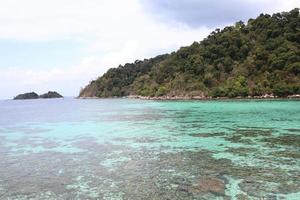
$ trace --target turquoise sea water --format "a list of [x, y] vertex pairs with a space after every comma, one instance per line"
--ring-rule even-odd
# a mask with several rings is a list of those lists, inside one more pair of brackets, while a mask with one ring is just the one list
[[67, 98], [48, 100], [0, 101], [0, 199], [263, 199], [300, 199], [300, 101], [282, 100], [184, 101], [153, 101], [122, 99], [84, 100]]

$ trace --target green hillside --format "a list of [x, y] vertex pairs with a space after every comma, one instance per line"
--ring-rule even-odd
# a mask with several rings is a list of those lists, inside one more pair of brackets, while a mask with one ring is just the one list
[[293, 11], [274, 14], [272, 15], [262, 14], [255, 19], [249, 19], [247, 23], [238, 22], [233, 26], [225, 27], [223, 30], [217, 29], [201, 42], [195, 42], [190, 46], [181, 48], [176, 52], [141, 61], [109, 69], [104, 75], [93, 81], [80, 92], [80, 97], [106, 97], [134, 95], [147, 96], [208, 96], [217, 97], [258, 96], [266, 94], [272, 94], [282, 97], [293, 94], [300, 94], [300, 22], [299, 9], [293, 9]]

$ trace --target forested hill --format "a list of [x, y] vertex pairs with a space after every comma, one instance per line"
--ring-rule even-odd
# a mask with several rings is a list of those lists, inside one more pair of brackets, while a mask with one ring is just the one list
[[109, 69], [104, 75], [93, 81], [80, 92], [80, 97], [118, 97], [130, 95], [151, 96], [201, 96], [224, 97], [251, 96], [258, 96], [266, 94], [273, 94], [277, 96], [285, 96], [293, 94], [300, 94], [300, 24], [299, 9], [293, 9], [292, 11], [274, 14], [272, 15], [262, 14], [255, 19], [249, 19], [246, 24], [241, 21], [232, 26], [226, 27], [223, 30], [217, 29], [210, 34], [207, 38], [200, 42], [195, 42], [190, 46], [181, 48], [176, 52], [170, 54], [158, 56], [151, 59], [147, 59], [115, 68]]

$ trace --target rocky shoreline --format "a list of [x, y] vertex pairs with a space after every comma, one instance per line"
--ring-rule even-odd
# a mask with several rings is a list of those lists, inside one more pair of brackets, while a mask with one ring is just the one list
[[212, 100], [231, 99], [300, 99], [300, 94], [290, 95], [286, 97], [280, 97], [270, 94], [271, 95], [267, 94], [260, 96], [256, 96], [238, 97], [231, 98], [227, 97], [220, 97], [202, 96], [167, 96], [153, 97], [143, 96], [133, 95], [126, 97], [129, 98], [137, 99], [150, 100]]
[[[282, 99], [300, 99], [300, 94], [288, 95], [290, 96], [284, 97], [280, 97], [270, 94], [266, 94], [261, 96], [257, 96], [237, 97], [232, 98], [226, 97], [221, 97], [201, 96], [168, 96], [152, 97], [148, 96], [132, 95], [121, 97], [110, 97], [113, 98], [127, 98], [132, 99], [151, 100], [218, 100], [237, 99]], [[106, 99], [108, 98], [92, 97], [78, 97], [78, 99]]]

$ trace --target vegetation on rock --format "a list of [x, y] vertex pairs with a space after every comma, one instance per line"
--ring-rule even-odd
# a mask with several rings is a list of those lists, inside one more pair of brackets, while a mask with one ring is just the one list
[[14, 96], [14, 100], [19, 100], [30, 99], [47, 98], [63, 98], [63, 96], [58, 93], [54, 91], [50, 91], [47, 93], [43, 94], [39, 96], [37, 93], [33, 92], [28, 93], [20, 94], [15, 97]]
[[29, 99], [35, 99], [39, 98], [39, 95], [34, 92], [32, 92], [28, 93], [20, 94], [15, 97], [14, 96], [14, 100]]
[[300, 24], [299, 9], [295, 8], [289, 12], [277, 13], [272, 15], [266, 14], [262, 14], [255, 19], [249, 19], [246, 24], [241, 21], [232, 26], [225, 27], [223, 30], [217, 29], [201, 42], [195, 42], [190, 46], [181, 48], [176, 52], [129, 64], [121, 65], [117, 68], [109, 69], [104, 75], [93, 81], [80, 92], [80, 97], [106, 97], [135, 95], [155, 97], [164, 96], [192, 96], [229, 97], [261, 96], [267, 94], [273, 94], [280, 97], [283, 97], [294, 94], [300, 94]]
[[54, 91], [49, 91], [49, 92], [39, 96], [39, 98], [62, 98], [63, 96], [58, 93]]

